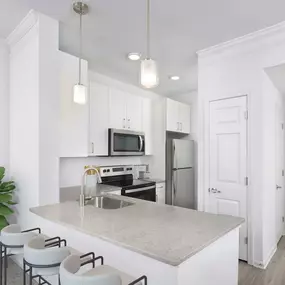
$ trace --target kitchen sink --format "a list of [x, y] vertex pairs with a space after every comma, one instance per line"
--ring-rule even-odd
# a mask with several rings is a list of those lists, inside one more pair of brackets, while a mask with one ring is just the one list
[[104, 209], [108, 209], [110, 210], [124, 208], [129, 206], [134, 205], [134, 203], [123, 201], [116, 199], [104, 196], [95, 196], [97, 197], [93, 197], [87, 200], [86, 199], [85, 205], [89, 205], [93, 206], [97, 208]]

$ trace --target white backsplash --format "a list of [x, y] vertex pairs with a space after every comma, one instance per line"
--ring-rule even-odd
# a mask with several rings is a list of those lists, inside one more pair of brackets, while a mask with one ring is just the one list
[[143, 156], [145, 157], [99, 157], [77, 158], [60, 158], [60, 187], [67, 187], [76, 186], [81, 184], [81, 177], [84, 170], [85, 165], [105, 166], [114, 165], [130, 165], [145, 164], [145, 163], [149, 164], [151, 161], [151, 157]]

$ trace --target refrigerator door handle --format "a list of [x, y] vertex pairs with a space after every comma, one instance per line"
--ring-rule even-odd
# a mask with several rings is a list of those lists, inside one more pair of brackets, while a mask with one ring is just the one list
[[[172, 192], [172, 205], [175, 205], [175, 201], [177, 190], [178, 184], [177, 186], [177, 171], [173, 171], [172, 169], [172, 179], [173, 183]], [[175, 167], [177, 167], [177, 158], [175, 150], [175, 145], [174, 143], [173, 150], [173, 156], [175, 163]], [[175, 179], [174, 180], [174, 175], [175, 177], [176, 175]], [[175, 172], [175, 175], [174, 174]]]

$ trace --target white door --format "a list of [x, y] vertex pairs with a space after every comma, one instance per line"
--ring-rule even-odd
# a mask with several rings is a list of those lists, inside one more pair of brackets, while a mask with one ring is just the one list
[[283, 117], [282, 107], [278, 104], [276, 104], [275, 113], [275, 127], [276, 125], [275, 132], [275, 150], [276, 172], [276, 227], [277, 243], [283, 235], [284, 225], [283, 221], [284, 217], [284, 203], [285, 205], [284, 190], [283, 178], [284, 164], [283, 160], [284, 158], [284, 152], [283, 147], [284, 149], [283, 124], [283, 120], [282, 115]]
[[190, 106], [186, 104], [180, 104], [179, 110], [180, 122], [180, 130], [181, 132], [189, 134], [190, 132], [190, 119], [191, 121], [190, 114]]
[[244, 218], [246, 221], [242, 226], [240, 232], [240, 259], [247, 260], [247, 178], [247, 98], [245, 96], [234, 98], [215, 101], [210, 103], [210, 136], [209, 179], [209, 198], [208, 211], [217, 214], [225, 214]]
[[179, 131], [179, 126], [180, 128], [179, 121], [179, 102], [169, 99], [168, 98], [166, 102], [167, 106], [167, 130], [176, 132]]
[[127, 121], [127, 125], [126, 123], [127, 129], [139, 131], [142, 131], [142, 104], [142, 99], [141, 97], [127, 94], [125, 98], [126, 98], [126, 103]]
[[114, 89], [110, 89], [110, 128], [121, 129], [123, 129], [127, 127], [126, 108], [126, 106], [125, 93], [119, 90]]

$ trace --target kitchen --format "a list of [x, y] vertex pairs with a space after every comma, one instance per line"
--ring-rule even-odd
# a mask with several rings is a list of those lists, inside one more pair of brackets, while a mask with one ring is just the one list
[[[89, 104], [77, 104], [73, 101], [72, 90], [78, 82], [78, 57], [58, 50], [59, 22], [36, 11], [30, 11], [9, 38], [10, 48], [10, 80], [11, 84], [10, 97], [11, 138], [10, 145], [10, 168], [18, 185], [17, 196], [20, 202], [17, 206], [17, 222], [24, 227], [41, 225], [42, 230], [50, 236], [57, 235], [67, 239], [69, 244], [82, 252], [91, 251], [101, 248], [99, 254], [104, 255], [107, 263], [133, 276], [147, 275], [149, 284], [163, 283], [160, 271], [166, 271], [170, 284], [183, 284], [189, 280], [199, 280], [207, 285], [212, 278], [210, 273], [215, 266], [207, 261], [212, 250], [226, 252], [219, 257], [220, 264], [231, 265], [231, 274], [218, 278], [217, 283], [235, 284], [238, 277], [238, 229], [243, 222], [241, 218], [215, 216], [178, 207], [173, 211], [171, 205], [177, 203], [188, 208], [196, 208], [195, 195], [195, 150], [191, 137], [191, 109], [188, 105], [118, 81], [90, 71], [86, 60], [81, 60], [81, 83], [89, 87]], [[90, 203], [79, 209], [80, 187], [85, 166], [94, 166], [97, 172], [100, 165], [101, 179], [106, 184], [131, 184], [121, 190], [121, 195], [109, 193], [106, 197], [90, 199]], [[150, 180], [141, 184], [134, 170], [135, 165], [149, 165]], [[133, 198], [127, 193], [134, 190], [132, 184], [139, 184], [144, 188], [151, 188], [141, 192], [139, 196], [152, 202]], [[113, 228], [124, 227], [125, 214], [129, 216], [129, 233], [124, 229], [121, 236], [113, 236]], [[118, 152], [139, 152], [140, 156], [112, 156]], [[109, 208], [117, 207], [118, 199], [128, 205], [121, 209], [100, 209], [100, 205]], [[92, 177], [93, 168], [86, 177], [87, 187], [95, 181], [97, 177]], [[209, 275], [204, 278], [201, 270], [195, 270], [196, 266], [209, 267]], [[71, 208], [46, 209], [44, 205], [63, 205]], [[167, 170], [170, 174], [166, 174], [166, 161], [174, 158], [173, 167]], [[107, 228], [94, 227], [87, 223], [94, 218], [93, 224], [106, 224]], [[24, 106], [30, 111], [24, 117], [18, 117]], [[60, 203], [60, 197], [65, 196], [64, 200], [70, 200], [72, 195], [70, 189], [75, 191], [73, 200]], [[184, 235], [186, 241], [177, 243], [177, 249], [172, 245]], [[179, 139], [178, 141], [170, 140], [169, 148], [166, 152], [166, 139]], [[176, 229], [171, 236], [167, 234], [169, 226]], [[146, 239], [130, 238], [136, 233]], [[180, 183], [180, 171], [186, 182]], [[83, 191], [84, 198], [90, 198], [87, 192]], [[167, 225], [172, 216], [173, 226]], [[186, 145], [181, 144], [182, 138], [186, 139]], [[173, 183], [178, 187], [175, 188], [167, 186]], [[125, 254], [126, 263], [122, 263], [122, 258]], [[185, 227], [187, 221], [191, 221], [189, 227]], [[23, 130], [31, 135], [25, 137]], [[136, 222], [140, 222], [142, 227], [137, 227]], [[109, 251], [117, 252], [113, 257]], [[157, 227], [162, 230], [152, 232]], [[115, 223], [106, 223], [108, 219]], [[67, 189], [63, 195], [62, 188]], [[123, 136], [123, 147], [120, 145]], [[157, 187], [153, 184], [158, 180]], [[168, 239], [162, 242], [167, 235]], [[175, 180], [171, 181], [173, 175]]]
[[[275, 105], [283, 106], [279, 77], [283, 70], [283, 25], [272, 26], [261, 33], [257, 32], [240, 39], [205, 50], [200, 49], [220, 43], [219, 37], [205, 45], [198, 36], [195, 40], [200, 46], [192, 47], [192, 37], [179, 38], [179, 33], [173, 33], [172, 42], [160, 41], [161, 28], [155, 28], [157, 23], [167, 20], [164, 24], [172, 35], [169, 19], [159, 18], [147, 25], [150, 18], [144, 2], [132, 7], [139, 15], [125, 15], [125, 19], [131, 16], [134, 27], [118, 18], [118, 14], [100, 1], [98, 5], [90, 1], [90, 13], [82, 15], [83, 33], [81, 38], [79, 17], [69, 3], [60, 5], [61, 12], [51, 11], [37, 2], [27, 6], [37, 10], [23, 9], [11, 22], [0, 45], [1, 115], [5, 123], [1, 139], [1, 161], [17, 184], [16, 222], [25, 228], [40, 225], [48, 235], [59, 235], [66, 238], [74, 248], [79, 248], [82, 252], [99, 250], [109, 264], [134, 276], [146, 275], [150, 284], [183, 284], [190, 280], [195, 284], [212, 284], [217, 272], [230, 266], [229, 274], [220, 275], [217, 284], [237, 284], [238, 258], [264, 270], [278, 249], [277, 244], [283, 234], [284, 224], [283, 162], [274, 154], [283, 152], [281, 145], [275, 144], [275, 125], [283, 126], [282, 109], [279, 117], [275, 118]], [[279, 45], [256, 48], [255, 61], [251, 60], [252, 42], [263, 43], [269, 41], [274, 34]], [[195, 64], [187, 64], [187, 71], [183, 69], [185, 59], [179, 60], [190, 46]], [[150, 83], [142, 75], [148, 65], [150, 69], [152, 90], [148, 88]], [[186, 9], [179, 8], [179, 16], [185, 20], [190, 19]], [[227, 57], [233, 52], [241, 55], [236, 61]], [[150, 32], [146, 38], [135, 29], [145, 30]], [[157, 3], [152, 3], [152, 12], [159, 11]], [[225, 214], [242, 218], [226, 218]], [[101, 44], [101, 49], [94, 47], [94, 43]], [[126, 263], [121, 263], [121, 256], [125, 256]], [[236, 31], [235, 37], [245, 35]], [[172, 56], [164, 57], [167, 50]], [[166, 277], [162, 281], [162, 270]], [[264, 105], [270, 111], [264, 112]], [[262, 120], [264, 128], [259, 129]], [[169, 3], [164, 4], [171, 10]]]

